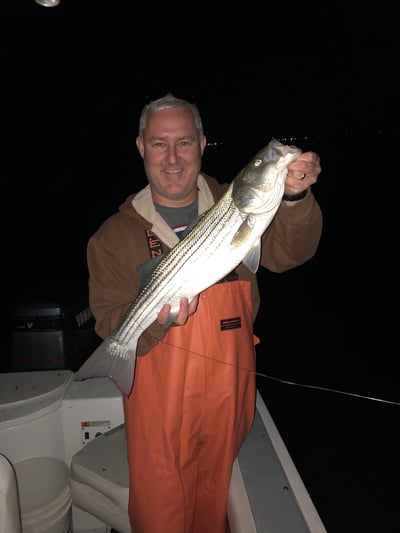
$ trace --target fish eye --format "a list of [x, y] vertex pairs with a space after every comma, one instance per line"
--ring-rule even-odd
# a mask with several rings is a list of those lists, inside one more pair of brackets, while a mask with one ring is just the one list
[[254, 162], [254, 166], [257, 167], [258, 167], [262, 164], [262, 160], [261, 158], [257, 158]]

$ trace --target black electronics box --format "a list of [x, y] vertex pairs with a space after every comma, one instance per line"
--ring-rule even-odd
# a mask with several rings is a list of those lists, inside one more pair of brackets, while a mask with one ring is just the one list
[[73, 303], [45, 301], [28, 301], [19, 303], [14, 307], [11, 355], [11, 363], [13, 371], [64, 369], [77, 370], [101, 342], [94, 329], [94, 319], [89, 307], [87, 297]]

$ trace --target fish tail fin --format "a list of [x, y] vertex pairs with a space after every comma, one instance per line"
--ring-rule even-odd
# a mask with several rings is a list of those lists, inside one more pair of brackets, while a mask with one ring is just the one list
[[136, 355], [128, 352], [124, 358], [116, 353], [110, 353], [110, 341], [108, 337], [102, 342], [74, 374], [74, 380], [79, 381], [99, 377], [107, 377], [111, 379], [121, 392], [122, 394], [129, 395], [132, 389], [136, 358]]

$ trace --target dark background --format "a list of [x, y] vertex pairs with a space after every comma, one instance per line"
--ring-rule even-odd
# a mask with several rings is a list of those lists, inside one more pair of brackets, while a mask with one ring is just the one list
[[399, 47], [394, 15], [380, 4], [379, 9], [360, 8], [354, 16], [337, 3], [247, 3], [238, 6], [155, 4], [121, 7], [122, 3], [62, 0], [56, 8], [43, 8], [31, 1], [13, 1], [0, 7], [1, 98], [2, 258], [3, 283], [1, 319], [4, 330], [2, 357], [6, 362], [10, 355], [13, 309], [17, 301], [33, 297], [53, 300], [86, 290], [86, 242], [102, 221], [116, 210], [128, 194], [146, 183], [135, 145], [139, 115], [144, 103], [169, 91], [199, 104], [208, 141], [202, 168], [222, 181], [230, 181], [254, 153], [274, 137], [320, 153], [323, 171], [313, 190], [324, 212], [324, 230], [317, 255], [304, 266], [281, 275], [258, 272], [263, 301], [255, 327], [262, 341], [258, 349], [258, 386], [329, 532], [400, 532], [398, 501], [398, 394], [396, 329], [397, 279], [397, 154], [399, 150]]

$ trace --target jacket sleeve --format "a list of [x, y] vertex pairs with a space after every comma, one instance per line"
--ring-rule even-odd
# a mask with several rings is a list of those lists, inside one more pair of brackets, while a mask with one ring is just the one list
[[[95, 319], [95, 329], [97, 334], [104, 339], [120, 324], [139, 290], [140, 279], [136, 269], [137, 261], [137, 250], [128, 246], [122, 249], [117, 243], [117, 238], [106, 238], [102, 235], [94, 234], [89, 240], [87, 248], [87, 261], [89, 273], [89, 305]], [[140, 337], [137, 348], [137, 356], [143, 355], [147, 352], [164, 337], [167, 331], [162, 325], [155, 321]]]
[[290, 206], [282, 202], [273, 220], [263, 235], [261, 264], [273, 272], [281, 273], [300, 265], [310, 259], [315, 255], [322, 233], [322, 212], [311, 190], [302, 201]]

